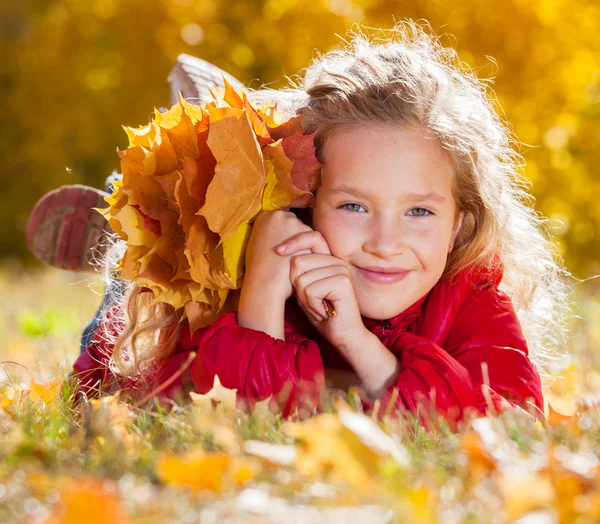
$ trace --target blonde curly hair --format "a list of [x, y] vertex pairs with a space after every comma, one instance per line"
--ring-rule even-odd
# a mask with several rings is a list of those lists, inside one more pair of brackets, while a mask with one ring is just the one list
[[[488, 267], [501, 261], [504, 275], [500, 288], [510, 296], [524, 331], [532, 356], [543, 376], [547, 366], [566, 345], [566, 319], [570, 305], [566, 279], [569, 275], [546, 228], [546, 220], [535, 212], [529, 184], [519, 173], [524, 161], [518, 152], [519, 143], [495, 109], [495, 97], [487, 82], [479, 79], [465, 64], [460, 62], [454, 49], [443, 47], [428, 25], [405, 21], [388, 30], [353, 29], [343, 48], [317, 55], [301, 77], [289, 87], [280, 90], [262, 89], [249, 95], [258, 102], [275, 103], [288, 116], [301, 115], [305, 132], [315, 134], [315, 145], [321, 162], [326, 162], [326, 146], [330, 137], [341, 129], [371, 124], [382, 124], [424, 128], [433, 132], [450, 156], [454, 167], [457, 205], [465, 216], [442, 278], [451, 278], [470, 265]], [[155, 348], [148, 346], [143, 359], [169, 355], [175, 342], [170, 338], [168, 347]], [[123, 335], [135, 340], [137, 308], [130, 303], [128, 322], [132, 323]], [[114, 359], [119, 362], [124, 336], [117, 343]], [[164, 327], [164, 320], [156, 319], [150, 326]], [[177, 321], [176, 312], [168, 311], [168, 320]], [[132, 300], [139, 302], [139, 295], [131, 293]]]

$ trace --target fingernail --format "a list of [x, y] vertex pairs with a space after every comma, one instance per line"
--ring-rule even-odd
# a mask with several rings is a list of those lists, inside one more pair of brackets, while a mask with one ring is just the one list
[[285, 252], [286, 248], [286, 246], [284, 245], [279, 245], [281, 246], [277, 247], [277, 251], [280, 253], [281, 253]]

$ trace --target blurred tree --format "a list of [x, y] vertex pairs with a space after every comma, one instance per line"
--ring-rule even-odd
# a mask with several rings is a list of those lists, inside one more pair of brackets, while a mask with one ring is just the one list
[[551, 229], [564, 252], [568, 267], [582, 278], [600, 272], [600, 235], [596, 228], [600, 217], [599, 181], [594, 172], [600, 160], [600, 9], [595, 0], [506, 0], [501, 3], [477, 0], [316, 0], [310, 3], [295, 0], [154, 0], [24, 0], [0, 3], [0, 97], [4, 104], [0, 141], [5, 164], [2, 176], [0, 216], [0, 254], [28, 261], [24, 232], [28, 214], [35, 201], [45, 192], [66, 183], [85, 183], [100, 187], [106, 175], [119, 165], [115, 147], [125, 147], [126, 139], [120, 125], [145, 125], [153, 108], [169, 104], [167, 76], [182, 51], [209, 60], [255, 88], [266, 82], [271, 88], [284, 86], [284, 75], [294, 75], [309, 63], [315, 49], [324, 52], [338, 45], [348, 26], [357, 21], [371, 27], [392, 27], [394, 20], [408, 18], [428, 20], [437, 34], [444, 35], [444, 44], [456, 46], [462, 60], [473, 66], [481, 77], [496, 76], [494, 87], [505, 115], [520, 139], [528, 145], [522, 151], [528, 163], [524, 173], [533, 183], [537, 210], [552, 218]]

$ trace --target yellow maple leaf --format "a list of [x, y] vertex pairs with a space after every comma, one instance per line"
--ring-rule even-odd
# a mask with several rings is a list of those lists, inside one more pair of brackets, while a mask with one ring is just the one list
[[106, 488], [106, 481], [102, 479], [80, 479], [72, 479], [68, 484], [59, 489], [60, 497], [60, 504], [56, 506], [48, 522], [54, 524], [58, 523], [65, 524], [95, 523], [116, 522], [126, 524], [130, 521], [125, 513], [117, 491], [109, 492]]
[[161, 127], [167, 129], [171, 129], [177, 126], [180, 121], [182, 112], [185, 112], [191, 120], [193, 124], [197, 124], [198, 122], [203, 120], [205, 114], [201, 106], [196, 105], [189, 102], [180, 95], [178, 102], [170, 109], [162, 113], [155, 109], [154, 116], [155, 114], [154, 122]]
[[174, 171], [178, 166], [180, 162], [167, 134], [166, 130], [159, 127], [155, 122], [139, 128], [123, 127], [129, 139], [129, 148], [123, 152], [119, 151], [122, 160], [121, 165], [123, 176], [124, 186], [128, 185], [127, 177], [132, 173], [147, 175], [155, 174], [162, 175]]
[[218, 235], [210, 230], [204, 217], [199, 216], [195, 222], [191, 225], [187, 239], [184, 253], [188, 260], [190, 267], [190, 275], [193, 280], [205, 282], [212, 273], [220, 270], [222, 268], [211, 266], [209, 258], [210, 254], [216, 250], [219, 240]]
[[435, 509], [433, 493], [425, 487], [407, 489], [402, 493], [401, 500], [408, 505], [406, 519], [407, 522], [417, 522], [420, 524], [434, 524], [439, 522]]
[[129, 245], [136, 246], [144, 246], [150, 249], [156, 240], [156, 235], [149, 231], [144, 226], [144, 221], [142, 215], [136, 208], [131, 205], [125, 205], [112, 219], [118, 221], [120, 226], [118, 229], [122, 231]]
[[40, 399], [45, 403], [43, 404], [48, 404], [60, 395], [60, 383], [56, 381], [52, 381], [47, 383], [39, 383], [32, 380], [29, 384], [30, 390], [29, 399], [33, 402], [38, 399]]
[[222, 253], [224, 264], [224, 272], [230, 280], [233, 287], [237, 288], [239, 279], [243, 276], [244, 269], [246, 247], [248, 243], [252, 229], [252, 225], [244, 221], [238, 228], [235, 233], [224, 240], [222, 244]]
[[223, 484], [225, 472], [231, 461], [229, 454], [218, 452], [208, 453], [201, 449], [194, 449], [185, 454], [177, 456], [166, 452], [157, 460], [156, 467], [159, 478], [165, 483], [183, 486], [188, 486], [196, 490], [203, 490], [220, 491]]
[[202, 121], [204, 114], [201, 108], [193, 109], [193, 106], [180, 97], [180, 100], [171, 109], [164, 113], [155, 110], [155, 118], [154, 123], [165, 131], [171, 143], [176, 154], [180, 156], [195, 158], [199, 156], [197, 133], [197, 124]]
[[379, 455], [374, 452], [362, 443], [356, 435], [346, 428], [335, 414], [325, 413], [301, 423], [288, 423], [284, 426], [284, 430], [299, 441], [299, 447], [296, 465], [299, 472], [310, 477], [327, 475], [334, 481], [347, 483], [364, 492], [373, 492], [376, 485], [376, 477], [379, 471]]

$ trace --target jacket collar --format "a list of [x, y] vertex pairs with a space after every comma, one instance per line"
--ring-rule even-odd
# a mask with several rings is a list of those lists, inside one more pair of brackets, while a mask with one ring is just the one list
[[406, 331], [408, 327], [419, 319], [423, 313], [423, 305], [430, 293], [428, 293], [405, 310], [394, 317], [389, 319], [379, 320], [362, 317], [364, 325], [371, 331], [382, 329], [388, 329], [391, 331]]

